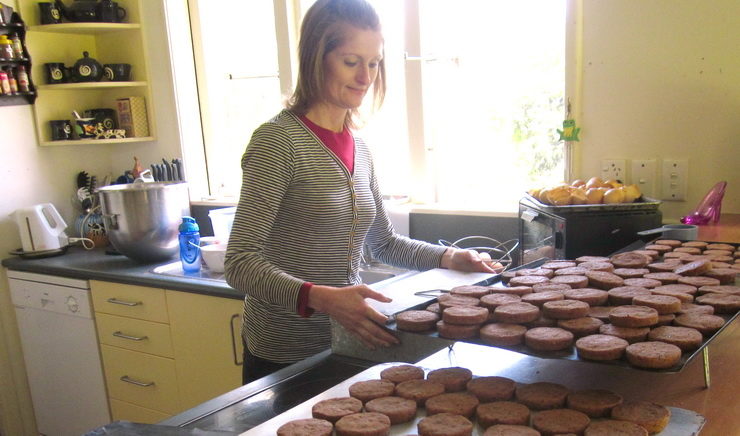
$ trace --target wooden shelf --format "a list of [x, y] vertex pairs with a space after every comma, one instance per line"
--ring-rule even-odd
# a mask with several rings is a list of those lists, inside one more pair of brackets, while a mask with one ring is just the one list
[[89, 23], [63, 23], [57, 24], [35, 25], [29, 27], [29, 31], [40, 32], [60, 33], [83, 34], [100, 34], [105, 33], [132, 30], [138, 30], [142, 27], [137, 23], [108, 23], [93, 22]]
[[157, 138], [149, 136], [151, 137], [137, 137], [117, 139], [91, 139], [69, 140], [47, 141], [40, 142], [40, 146], [56, 146], [79, 145], [89, 145], [93, 144], [98, 145], [109, 144], [132, 143], [153, 141]]
[[114, 82], [102, 81], [100, 82], [91, 82], [71, 83], [51, 84], [41, 85], [37, 86], [37, 89], [45, 91], [60, 90], [88, 90], [103, 89], [116, 88], [139, 87], [143, 87], [147, 86], [147, 81], [119, 82]]

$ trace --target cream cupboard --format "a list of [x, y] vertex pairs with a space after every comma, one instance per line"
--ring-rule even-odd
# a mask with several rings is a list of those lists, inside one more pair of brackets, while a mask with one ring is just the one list
[[91, 289], [106, 382], [113, 420], [124, 420], [146, 423], [154, 423], [241, 386], [242, 345], [239, 332], [242, 307], [242, 300], [147, 287], [91, 280]]

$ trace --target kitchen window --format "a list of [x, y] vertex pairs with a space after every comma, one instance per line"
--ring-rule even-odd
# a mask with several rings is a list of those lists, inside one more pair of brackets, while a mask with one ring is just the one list
[[[515, 2], [495, 0], [463, 0], [453, 3], [441, 0], [371, 0], [382, 18], [389, 87], [382, 110], [367, 117], [367, 125], [358, 132], [373, 150], [382, 190], [389, 195], [409, 195], [415, 200], [457, 210], [515, 211], [520, 197], [529, 187], [555, 183], [565, 178], [565, 146], [556, 133], [564, 118], [565, 82], [566, 0], [523, 0]], [[190, 15], [205, 152], [196, 149], [193, 154], [205, 153], [209, 196], [237, 200], [241, 177], [239, 160], [254, 128], [277, 113], [293, 85], [298, 29], [302, 15], [315, 0], [262, 0], [258, 1], [224, 0], [208, 2], [189, 0]], [[185, 147], [186, 162], [192, 151]]]

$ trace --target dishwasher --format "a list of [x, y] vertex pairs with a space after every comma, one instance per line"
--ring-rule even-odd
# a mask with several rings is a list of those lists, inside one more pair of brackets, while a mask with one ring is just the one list
[[32, 273], [8, 270], [9, 287], [16, 314], [36, 422], [39, 434], [53, 436], [79, 435], [110, 422], [110, 416], [91, 302], [89, 284], [86, 280], [75, 279]]

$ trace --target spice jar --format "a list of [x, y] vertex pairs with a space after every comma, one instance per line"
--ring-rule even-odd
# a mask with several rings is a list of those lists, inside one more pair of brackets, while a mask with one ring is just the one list
[[13, 50], [16, 58], [21, 60], [24, 56], [23, 44], [20, 38], [17, 33], [14, 33], [10, 39], [11, 39]]
[[10, 86], [10, 83], [7, 74], [4, 70], [0, 70], [0, 94], [5, 95], [11, 95], [12, 93]]
[[0, 59], [11, 60], [15, 58], [15, 53], [14, 53], [11, 40], [8, 39], [7, 35], [0, 35]]
[[17, 71], [17, 76], [18, 88], [20, 92], [30, 92], [29, 78], [24, 65], [19, 65]]

